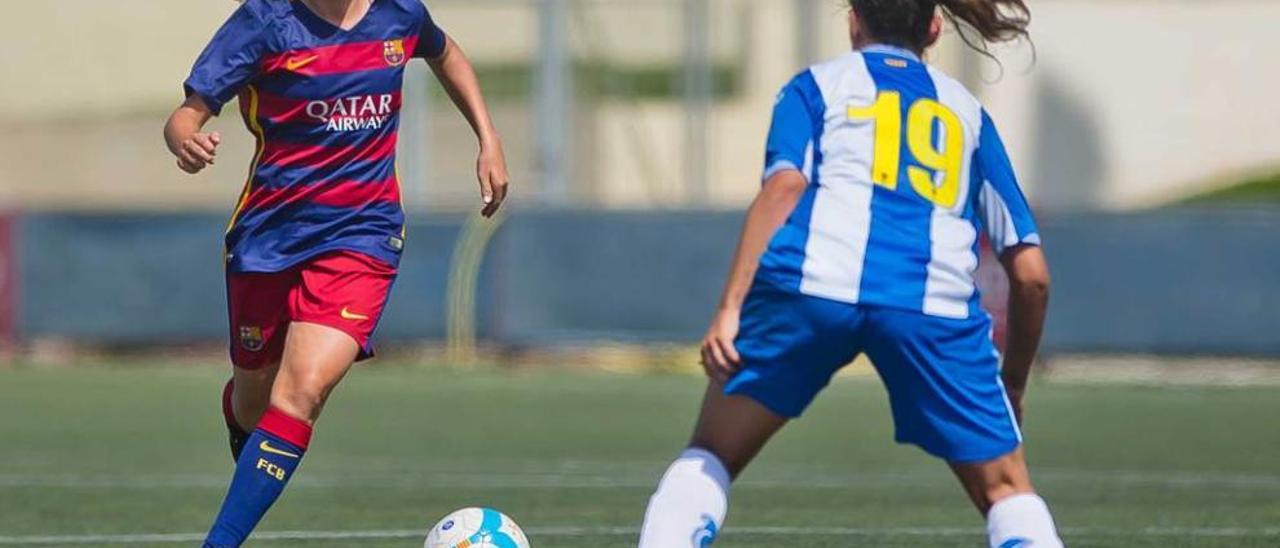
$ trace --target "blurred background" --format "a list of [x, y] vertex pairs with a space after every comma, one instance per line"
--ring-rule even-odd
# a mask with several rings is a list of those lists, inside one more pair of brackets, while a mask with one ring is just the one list
[[[500, 219], [478, 220], [474, 139], [421, 62], [409, 67], [399, 159], [410, 222], [402, 270], [377, 338], [383, 357], [348, 377], [328, 408], [305, 472], [263, 525], [255, 546], [412, 546], [438, 516], [465, 505], [493, 505], [516, 517], [540, 547], [633, 547], [635, 527], [653, 484], [689, 431], [702, 387], [694, 345], [711, 317], [746, 207], [759, 187], [765, 136], [777, 90], [807, 64], [848, 51], [846, 9], [840, 0], [428, 0], [434, 16], [474, 60], [506, 146], [514, 187]], [[1036, 480], [1073, 546], [1276, 546], [1280, 538], [1280, 334], [1280, 57], [1280, 3], [1270, 0], [1033, 0], [1033, 41], [994, 48], [995, 61], [964, 48], [953, 29], [928, 58], [970, 86], [994, 114], [1038, 216], [1054, 276], [1053, 300], [1026, 428]], [[211, 124], [225, 136], [218, 164], [195, 178], [178, 172], [160, 133], [195, 57], [237, 4], [229, 0], [8, 1], [0, 30], [0, 440], [0, 545], [188, 545], [199, 539], [224, 490], [229, 469], [217, 398], [227, 374], [227, 329], [220, 239], [250, 162], [252, 139], [232, 109]], [[863, 362], [849, 371], [735, 483], [735, 516], [721, 543], [728, 546], [977, 546], [984, 534], [944, 469], [912, 448], [894, 445], [884, 392]], [[999, 318], [1006, 287], [990, 256], [980, 271], [986, 304]]]
[[[413, 224], [402, 278], [380, 335], [389, 344], [454, 341], [513, 350], [608, 342], [690, 342], [698, 336], [715, 300], [743, 210], [757, 189], [772, 101], [779, 87], [805, 65], [849, 49], [844, 6], [836, 0], [434, 0], [432, 12], [474, 59], [506, 143], [515, 190], [504, 222], [466, 224], [477, 197], [472, 171], [476, 143], [421, 62], [410, 68], [400, 168]], [[1280, 37], [1268, 30], [1280, 16], [1280, 4], [1245, 0], [1173, 3], [1036, 1], [1033, 42], [997, 47], [997, 61], [962, 47], [953, 30], [929, 58], [971, 86], [993, 112], [1043, 224], [1058, 284], [1046, 349], [1052, 353], [1191, 354], [1273, 356], [1280, 348], [1272, 327], [1280, 320], [1275, 196], [1280, 168], [1280, 102], [1273, 101], [1273, 65]], [[193, 179], [176, 171], [158, 133], [193, 59], [236, 4], [219, 0], [15, 3], [18, 15], [0, 21], [0, 158], [1, 332], [11, 355], [52, 344], [128, 348], [219, 342], [225, 334], [219, 247], [221, 226], [242, 185], [253, 142], [235, 114], [212, 123], [227, 139], [218, 166]]]

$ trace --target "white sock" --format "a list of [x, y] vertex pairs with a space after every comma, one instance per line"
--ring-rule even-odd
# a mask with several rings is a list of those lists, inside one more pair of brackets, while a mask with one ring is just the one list
[[1044, 500], [1035, 494], [1026, 493], [1016, 495], [1000, 500], [990, 509], [987, 519], [987, 528], [991, 548], [1063, 548], [1063, 543], [1059, 537], [1052, 516]]
[[722, 462], [711, 452], [697, 448], [688, 448], [669, 467], [649, 501], [639, 543], [639, 548], [701, 548], [711, 545], [723, 524], [727, 511], [730, 476]]

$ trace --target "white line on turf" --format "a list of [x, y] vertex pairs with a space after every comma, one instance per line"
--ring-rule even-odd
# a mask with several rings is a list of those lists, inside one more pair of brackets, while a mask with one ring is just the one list
[[[354, 487], [374, 488], [419, 486], [441, 488], [502, 489], [602, 489], [625, 488], [648, 489], [653, 487], [657, 473], [609, 473], [597, 471], [541, 473], [411, 472], [388, 471], [383, 473], [341, 475], [326, 473], [311, 473], [292, 482], [294, 488], [331, 488]], [[1047, 484], [1064, 483], [1105, 486], [1212, 487], [1216, 489], [1263, 490], [1280, 489], [1280, 476], [1263, 474], [1243, 474], [1067, 470], [1047, 469], [1033, 472], [1038, 482]], [[187, 489], [225, 489], [227, 476], [219, 474], [0, 474], [0, 489], [17, 488], [117, 489], [132, 490]], [[845, 489], [860, 487], [952, 485], [952, 479], [940, 473], [884, 473], [851, 475], [831, 474], [766, 474], [744, 478], [739, 484], [742, 488]]]
[[[876, 537], [889, 536], [943, 537], [982, 534], [982, 529], [974, 527], [779, 527], [746, 526], [726, 529], [725, 536], [849, 536]], [[1085, 528], [1063, 528], [1063, 535], [1080, 537], [1105, 536], [1232, 538], [1280, 537], [1280, 528], [1203, 527]], [[178, 533], [170, 534], [68, 535], [22, 536], [0, 536], [0, 545], [113, 545], [166, 544], [198, 542], [205, 537], [200, 533]], [[425, 535], [424, 530], [390, 530], [356, 531], [281, 531], [255, 533], [254, 538], [258, 540], [364, 540], [417, 538]], [[530, 537], [568, 537], [627, 536], [636, 534], [637, 530], [631, 527], [543, 527], [526, 529]]]

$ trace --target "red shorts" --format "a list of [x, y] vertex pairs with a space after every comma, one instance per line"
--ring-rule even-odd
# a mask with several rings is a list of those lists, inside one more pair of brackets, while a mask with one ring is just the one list
[[373, 356], [370, 338], [379, 321], [396, 275], [394, 267], [363, 254], [347, 251], [340, 251], [319, 256], [284, 271], [272, 273], [229, 273], [227, 278], [232, 362], [236, 367], [255, 369], [280, 362], [283, 353], [285, 336], [289, 322], [303, 322], [323, 325], [345, 332], [357, 342], [361, 349], [358, 361]]

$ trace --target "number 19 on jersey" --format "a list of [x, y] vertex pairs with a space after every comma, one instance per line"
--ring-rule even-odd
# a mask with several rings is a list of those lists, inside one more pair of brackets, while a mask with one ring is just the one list
[[[905, 117], [907, 149], [919, 165], [908, 165], [907, 173], [912, 189], [920, 196], [939, 207], [952, 208], [958, 203], [961, 178], [964, 165], [964, 128], [959, 116], [939, 102], [931, 99], [919, 99], [910, 106]], [[881, 92], [871, 106], [850, 106], [847, 111], [848, 117], [855, 121], [869, 120], [875, 123], [874, 154], [871, 172], [873, 182], [890, 190], [897, 190], [901, 171], [904, 121], [901, 94], [895, 91]]]

